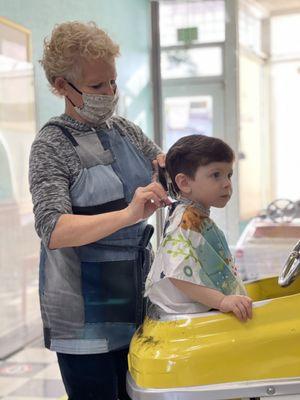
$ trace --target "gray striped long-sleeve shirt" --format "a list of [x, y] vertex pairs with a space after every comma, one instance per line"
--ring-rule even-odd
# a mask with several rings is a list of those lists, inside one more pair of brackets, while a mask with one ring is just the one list
[[[45, 245], [48, 246], [52, 232], [60, 215], [72, 213], [72, 208], [69, 190], [71, 186], [75, 181], [82, 167], [78, 156], [73, 146], [70, 142], [62, 133], [60, 129], [54, 126], [48, 126], [40, 130], [32, 145], [29, 164], [29, 177], [30, 189], [32, 196], [36, 230]], [[108, 126], [114, 126], [119, 128], [136, 146], [147, 158], [151, 160], [155, 159], [158, 154], [162, 152], [160, 148], [151, 141], [142, 131], [137, 125], [121, 117], [114, 116], [107, 121]], [[92, 128], [88, 125], [77, 121], [63, 113], [61, 116], [50, 119], [49, 123], [56, 123], [64, 126], [70, 131], [82, 132], [83, 135]]]

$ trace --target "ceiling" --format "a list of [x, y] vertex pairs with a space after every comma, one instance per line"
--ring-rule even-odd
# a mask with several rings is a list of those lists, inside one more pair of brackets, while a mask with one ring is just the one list
[[267, 9], [270, 13], [274, 13], [290, 11], [295, 10], [295, 9], [300, 10], [300, 0], [256, 0], [256, 2], [260, 4]]

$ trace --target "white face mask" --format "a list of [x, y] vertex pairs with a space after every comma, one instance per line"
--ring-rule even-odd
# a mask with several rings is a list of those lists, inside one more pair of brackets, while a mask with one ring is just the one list
[[72, 101], [69, 99], [74, 107], [75, 110], [82, 118], [95, 125], [99, 125], [104, 122], [113, 115], [114, 112], [119, 99], [119, 95], [117, 89], [114, 95], [110, 95], [90, 94], [84, 93], [77, 89], [72, 83], [68, 82], [72, 88], [82, 95], [83, 105], [81, 108], [74, 105]]

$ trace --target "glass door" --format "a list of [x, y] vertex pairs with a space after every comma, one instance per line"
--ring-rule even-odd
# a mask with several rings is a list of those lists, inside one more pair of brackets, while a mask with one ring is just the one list
[[[193, 83], [189, 84], [189, 82], [172, 84], [168, 82], [163, 85], [163, 113], [164, 117], [163, 126], [163, 148], [165, 152], [181, 137], [192, 134], [203, 134], [208, 136], [217, 137], [226, 140], [224, 133], [224, 92], [222, 82], [206, 83]], [[227, 209], [216, 209], [215, 207], [212, 211], [212, 217], [214, 220], [226, 234], [230, 233], [230, 227]]]
[[164, 125], [163, 140], [163, 147], [165, 151], [181, 137], [192, 134], [203, 134], [209, 136], [224, 138], [223, 129], [223, 92], [221, 84], [206, 84], [204, 85], [165, 85], [163, 88]]

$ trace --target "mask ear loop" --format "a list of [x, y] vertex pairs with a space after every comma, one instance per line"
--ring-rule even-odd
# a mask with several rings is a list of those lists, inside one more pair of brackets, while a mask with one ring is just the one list
[[[69, 85], [70, 86], [77, 92], [82, 95], [83, 93], [70, 82], [67, 79], [66, 81]], [[66, 97], [70, 102], [75, 109], [76, 106], [72, 100], [67, 96]]]
[[80, 94], [82, 95], [84, 93], [78, 89], [75, 85], [70, 82], [71, 81], [66, 80], [67, 83], [76, 91]]

